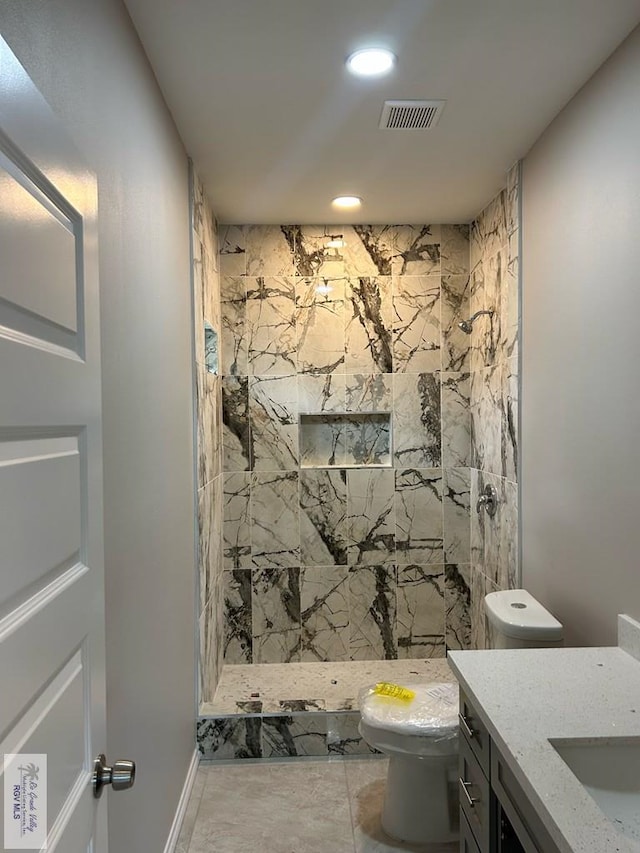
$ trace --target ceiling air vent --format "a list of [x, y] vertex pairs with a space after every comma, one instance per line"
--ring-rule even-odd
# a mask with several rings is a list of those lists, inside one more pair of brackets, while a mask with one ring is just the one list
[[437, 123], [446, 104], [446, 100], [387, 100], [384, 104], [379, 125], [380, 129], [399, 130], [425, 130], [433, 128]]

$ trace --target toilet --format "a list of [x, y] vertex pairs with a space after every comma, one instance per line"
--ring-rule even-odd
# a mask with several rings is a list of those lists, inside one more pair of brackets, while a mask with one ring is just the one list
[[[368, 744], [390, 757], [382, 816], [382, 828], [392, 838], [412, 844], [449, 842], [458, 839], [458, 684], [433, 682], [426, 684], [402, 684], [417, 694], [411, 702], [403, 703], [370, 693], [361, 700], [360, 734]], [[563, 626], [524, 589], [492, 592], [485, 597], [485, 610], [488, 622], [488, 637], [492, 648], [503, 649], [554, 647], [562, 646]]]

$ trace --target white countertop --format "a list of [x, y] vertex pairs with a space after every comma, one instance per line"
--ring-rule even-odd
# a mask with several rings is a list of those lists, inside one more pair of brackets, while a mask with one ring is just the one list
[[585, 738], [640, 737], [640, 661], [619, 647], [578, 648], [466, 651], [456, 651], [449, 654], [451, 668], [478, 711], [491, 736], [560, 850], [576, 853], [638, 853], [640, 844], [618, 833], [550, 743], [549, 739]]

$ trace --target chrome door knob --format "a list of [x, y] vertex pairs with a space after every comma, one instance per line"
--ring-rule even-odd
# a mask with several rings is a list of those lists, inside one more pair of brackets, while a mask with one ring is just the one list
[[104, 754], [100, 754], [94, 761], [93, 787], [94, 797], [99, 798], [105, 785], [111, 784], [114, 790], [124, 790], [132, 787], [135, 781], [136, 767], [134, 761], [124, 760], [118, 760], [111, 767], [106, 764], [106, 758]]

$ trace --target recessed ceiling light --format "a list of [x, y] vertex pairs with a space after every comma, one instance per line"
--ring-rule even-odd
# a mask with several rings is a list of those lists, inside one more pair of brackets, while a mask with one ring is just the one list
[[359, 76], [379, 76], [390, 72], [396, 61], [396, 57], [390, 50], [382, 48], [366, 48], [354, 52], [347, 58], [346, 63], [348, 70], [352, 73]]
[[346, 196], [338, 196], [332, 200], [332, 205], [339, 208], [346, 209], [352, 208], [356, 208], [360, 206], [362, 201], [359, 197], [355, 196]]
[[346, 242], [342, 239], [332, 239], [325, 243], [325, 248], [342, 248], [346, 246]]

